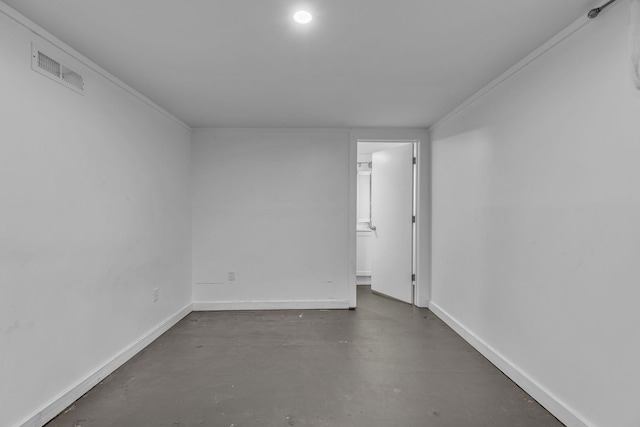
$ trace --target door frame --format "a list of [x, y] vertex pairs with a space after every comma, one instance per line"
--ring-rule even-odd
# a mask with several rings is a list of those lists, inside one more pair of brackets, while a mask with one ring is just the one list
[[431, 152], [429, 134], [426, 129], [365, 129], [350, 131], [349, 152], [349, 221], [348, 228], [349, 266], [348, 288], [349, 304], [350, 308], [355, 308], [357, 303], [356, 264], [356, 245], [357, 233], [356, 229], [357, 213], [357, 142], [416, 142], [416, 176], [415, 189], [416, 193], [415, 204], [416, 217], [415, 246], [415, 267], [416, 279], [414, 287], [414, 304], [419, 307], [424, 307], [428, 308], [431, 296]]

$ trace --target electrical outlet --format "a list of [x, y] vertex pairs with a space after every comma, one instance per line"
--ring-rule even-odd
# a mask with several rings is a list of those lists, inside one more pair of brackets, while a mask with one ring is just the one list
[[158, 302], [159, 298], [159, 289], [154, 287], [153, 292], [154, 303]]
[[236, 279], [235, 275], [235, 271], [228, 271], [227, 278], [227, 280], [231, 282], [231, 281], [235, 281]]

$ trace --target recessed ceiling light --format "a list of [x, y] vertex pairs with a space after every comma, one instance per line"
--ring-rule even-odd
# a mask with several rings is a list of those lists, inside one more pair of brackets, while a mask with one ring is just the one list
[[307, 24], [311, 22], [312, 20], [312, 16], [309, 12], [305, 11], [298, 11], [293, 15], [293, 19], [298, 23], [303, 24]]

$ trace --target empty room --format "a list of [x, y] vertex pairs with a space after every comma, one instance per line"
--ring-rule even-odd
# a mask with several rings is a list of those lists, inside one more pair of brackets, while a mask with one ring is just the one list
[[0, 0], [0, 427], [206, 426], [468, 427], [640, 427], [640, 67], [640, 0], [392, 0], [127, 0]]

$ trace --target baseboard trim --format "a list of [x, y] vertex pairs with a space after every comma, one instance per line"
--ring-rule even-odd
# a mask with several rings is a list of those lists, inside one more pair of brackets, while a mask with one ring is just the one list
[[435, 303], [430, 300], [429, 309], [506, 375], [536, 400], [564, 424], [569, 427], [596, 427], [577, 412], [548, 390], [511, 361], [484, 341], [464, 325]]
[[287, 310], [310, 309], [349, 309], [349, 300], [293, 300], [291, 301], [234, 301], [206, 302], [202, 301], [193, 303], [193, 311], [231, 311], [262, 310]]
[[192, 311], [192, 305], [191, 303], [186, 306], [151, 329], [133, 343], [115, 355], [105, 364], [61, 393], [47, 404], [36, 412], [17, 425], [16, 427], [41, 427], [63, 411], [66, 408], [86, 393], [92, 388], [142, 350], [157, 338], [177, 323]]

